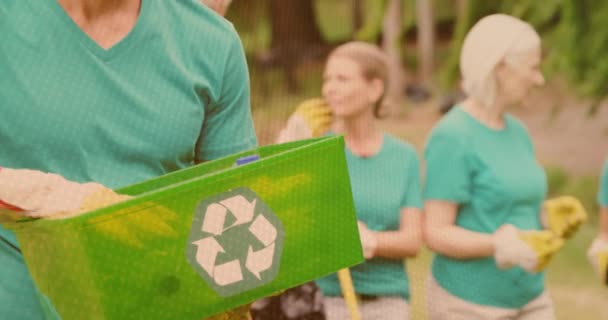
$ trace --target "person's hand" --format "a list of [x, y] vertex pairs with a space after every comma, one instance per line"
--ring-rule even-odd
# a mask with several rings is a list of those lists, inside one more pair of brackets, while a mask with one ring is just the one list
[[372, 231], [362, 222], [358, 220], [358, 227], [361, 244], [363, 251], [363, 255], [365, 259], [370, 259], [374, 257], [377, 247], [377, 239], [373, 231]]
[[593, 242], [587, 252], [587, 256], [589, 261], [593, 267], [597, 275], [599, 276], [602, 283], [608, 286], [608, 239], [601, 237], [597, 237]]
[[322, 99], [316, 98], [304, 101], [298, 106], [293, 114], [289, 118], [286, 126], [280, 133], [277, 142], [281, 143], [318, 137], [325, 133], [329, 130], [333, 120], [331, 110], [327, 104]]
[[30, 217], [47, 217], [53, 215], [79, 211], [87, 198], [88, 197], [104, 190], [110, 190], [97, 183], [86, 183], [82, 184], [69, 181], [58, 175], [34, 170], [24, 169], [16, 169], [2, 168], [0, 171], [0, 199], [4, 203], [5, 210], [10, 210], [14, 212], [18, 212], [22, 215]]
[[494, 255], [498, 268], [505, 269], [518, 266], [530, 273], [538, 272], [544, 269], [552, 257], [563, 245], [563, 240], [547, 231], [529, 231], [523, 232], [509, 224], [505, 224], [498, 229], [494, 235], [494, 244], [495, 250]]
[[544, 227], [553, 232], [558, 236], [564, 238], [569, 238], [577, 231], [581, 224], [587, 220], [587, 214], [585, 209], [579, 200], [571, 196], [563, 196], [547, 200], [543, 204], [543, 209], [541, 212], [541, 220]]

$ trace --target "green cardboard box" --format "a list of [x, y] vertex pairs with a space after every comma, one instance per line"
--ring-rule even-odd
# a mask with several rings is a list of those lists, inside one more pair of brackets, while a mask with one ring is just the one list
[[[70, 219], [22, 221], [8, 225], [16, 234], [29, 269], [40, 291], [49, 297], [64, 320], [128, 319], [137, 320], [164, 319], [197, 320], [259, 299], [362, 262], [362, 257], [344, 152], [343, 137], [326, 137], [318, 139], [262, 147], [209, 162], [117, 190], [135, 198]], [[241, 165], [234, 164], [239, 158], [258, 155], [257, 161]]]

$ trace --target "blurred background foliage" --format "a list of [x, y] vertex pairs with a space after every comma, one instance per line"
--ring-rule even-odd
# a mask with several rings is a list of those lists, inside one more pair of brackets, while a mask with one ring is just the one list
[[[227, 16], [235, 25], [241, 36], [252, 65], [264, 70], [283, 69], [283, 78], [290, 93], [298, 93], [301, 88], [296, 72], [299, 66], [310, 61], [322, 62], [326, 54], [335, 46], [351, 40], [360, 40], [382, 44], [390, 2], [399, 2], [400, 30], [397, 40], [407, 84], [417, 86], [419, 78], [431, 78], [431, 83], [422, 83], [433, 94], [444, 94], [457, 88], [459, 51], [464, 36], [472, 24], [487, 14], [502, 12], [522, 18], [532, 24], [542, 36], [545, 57], [543, 68], [549, 77], [563, 77], [578, 95], [589, 100], [590, 114], [594, 114], [602, 99], [608, 95], [608, 59], [601, 59], [608, 51], [608, 32], [603, 31], [608, 17], [608, 1], [594, 0], [546, 0], [542, 1], [520, 0], [505, 1], [467, 0], [240, 0], [234, 2]], [[423, 57], [417, 44], [419, 34], [429, 34], [434, 48]], [[419, 74], [422, 67], [418, 62], [424, 59], [431, 61], [430, 74]], [[425, 13], [418, 9], [426, 4], [430, 11]], [[420, 25], [429, 30], [419, 30]], [[420, 22], [431, 19], [429, 24]]]
[[[276, 134], [297, 104], [308, 98], [320, 96], [324, 60], [331, 49], [344, 42], [358, 40], [376, 43], [389, 51], [392, 45], [398, 54], [391, 69], [400, 71], [402, 82], [395, 93], [397, 106], [382, 125], [388, 131], [412, 143], [420, 151], [430, 129], [440, 116], [442, 110], [457, 101], [459, 76], [458, 61], [462, 41], [469, 28], [483, 16], [494, 13], [506, 13], [522, 18], [534, 26], [543, 39], [543, 69], [550, 88], [539, 93], [531, 112], [516, 111], [529, 127], [539, 156], [546, 169], [550, 196], [569, 194], [581, 199], [590, 214], [590, 220], [555, 258], [547, 272], [547, 285], [555, 303], [558, 319], [608, 319], [605, 303], [608, 299], [608, 290], [601, 286], [585, 258], [587, 248], [597, 231], [597, 194], [599, 168], [608, 151], [608, 113], [605, 109], [608, 86], [608, 32], [604, 29], [608, 21], [608, 1], [597, 0], [365, 0], [234, 0], [227, 17], [235, 26], [244, 44], [250, 66], [253, 110], [260, 144], [272, 143]], [[419, 257], [408, 262], [408, 272], [412, 281], [412, 313], [414, 319], [426, 319], [425, 282], [428, 276], [431, 253], [425, 250]]]

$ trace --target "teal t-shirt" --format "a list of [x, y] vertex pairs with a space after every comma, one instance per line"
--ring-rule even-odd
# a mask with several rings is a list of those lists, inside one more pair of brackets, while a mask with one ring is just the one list
[[[73, 181], [96, 181], [114, 189], [252, 147], [257, 143], [251, 117], [248, 73], [243, 49], [237, 34], [231, 24], [195, 0], [143, 0], [136, 25], [125, 38], [108, 50], [101, 48], [76, 25], [55, 0], [1, 0], [0, 8], [0, 167], [28, 168], [57, 173]], [[42, 312], [21, 256], [12, 246], [18, 246], [12, 233], [0, 227], [0, 293], [0, 319], [42, 319]]]
[[[487, 234], [494, 233], [501, 225], [509, 223], [523, 230], [540, 230], [539, 210], [547, 189], [545, 172], [535, 158], [531, 141], [524, 125], [510, 115], [505, 115], [505, 129], [493, 130], [481, 124], [457, 105], [434, 128], [425, 148], [426, 176], [424, 195], [425, 200], [444, 200], [459, 204], [456, 225], [469, 230]], [[460, 260], [437, 254], [432, 265], [432, 274], [439, 284], [451, 294], [475, 304], [507, 308], [519, 308], [541, 294], [544, 289], [544, 277], [542, 273], [530, 274], [518, 267], [506, 270], [498, 269], [492, 257], [478, 259]]]
[[599, 190], [598, 195], [598, 204], [603, 207], [608, 207], [608, 157], [605, 161], [601, 177]]
[[[383, 144], [380, 151], [372, 157], [358, 157], [347, 149], [345, 151], [355, 208], [358, 219], [366, 224], [371, 230], [380, 231], [398, 230], [400, 226], [401, 214], [401, 208], [422, 208], [422, 201], [418, 158], [413, 147], [385, 133]], [[374, 258], [350, 269], [356, 293], [363, 294], [390, 296], [399, 296], [409, 300], [409, 284], [403, 260], [396, 260], [381, 258]], [[337, 276], [334, 274], [315, 281], [325, 296], [336, 296], [341, 295], [340, 287]]]

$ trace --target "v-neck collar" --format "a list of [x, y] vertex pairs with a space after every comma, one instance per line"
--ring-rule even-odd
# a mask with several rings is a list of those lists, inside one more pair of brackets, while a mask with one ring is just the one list
[[138, 39], [145, 29], [148, 18], [149, 4], [147, 0], [141, 0], [140, 11], [135, 24], [128, 34], [111, 47], [107, 49], [103, 48], [80, 28], [72, 19], [58, 2], [57, 0], [44, 0], [41, 2], [48, 2], [50, 5], [52, 10], [55, 14], [62, 22], [72, 35], [78, 39], [80, 43], [96, 56], [105, 61], [111, 60], [122, 52], [127, 50]]
[[350, 155], [355, 158], [361, 160], [371, 160], [376, 158], [382, 153], [386, 146], [387, 134], [383, 132], [382, 135], [382, 139], [380, 147], [378, 151], [371, 155], [367, 156], [361, 156], [356, 154], [351, 150], [347, 147], [345, 148]]

